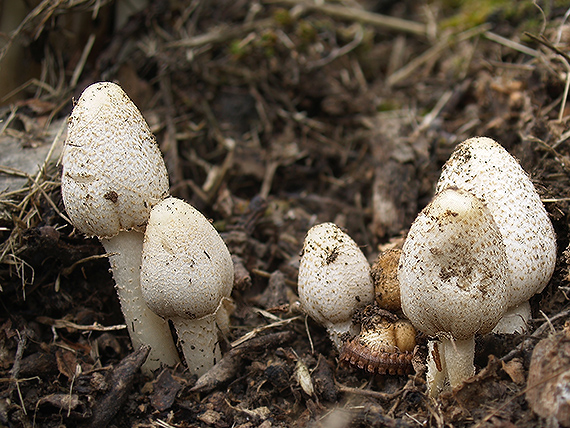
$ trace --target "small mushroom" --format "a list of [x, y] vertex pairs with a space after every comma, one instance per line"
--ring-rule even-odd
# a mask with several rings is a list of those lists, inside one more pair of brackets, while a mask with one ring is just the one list
[[346, 333], [352, 336], [358, 333], [358, 327], [351, 321], [356, 310], [372, 303], [374, 299], [374, 290], [370, 273], [370, 266], [366, 258], [354, 240], [333, 223], [323, 223], [312, 227], [306, 235], [300, 261], [298, 280], [298, 291], [302, 310], [317, 322], [327, 328], [330, 337], [339, 351], [342, 344], [341, 336]]
[[107, 253], [125, 320], [133, 346], [137, 350], [142, 344], [151, 345], [150, 355], [142, 368], [147, 373], [157, 368], [162, 364], [173, 365], [179, 361], [168, 323], [155, 315], [145, 304], [140, 290], [139, 281], [143, 235], [151, 208], [168, 194], [169, 185], [166, 168], [158, 146], [142, 114], [119, 86], [110, 82], [99, 82], [90, 86], [84, 91], [74, 107], [68, 122], [68, 133], [63, 153], [62, 194], [67, 213], [76, 229], [89, 236], [98, 236]]
[[510, 271], [511, 283], [508, 297], [509, 315], [497, 328], [496, 332], [511, 332], [527, 330], [526, 321], [530, 315], [529, 299], [534, 295], [541, 292], [549, 281], [554, 271], [556, 259], [556, 238], [550, 219], [530, 178], [515, 159], [499, 144], [490, 138], [477, 137], [469, 139], [458, 145], [443, 168], [441, 176], [437, 184], [436, 193], [450, 187], [454, 187], [468, 191], [481, 200], [489, 209], [501, 233], [505, 247]]
[[221, 357], [216, 320], [217, 313], [224, 310], [224, 301], [229, 298], [232, 291], [234, 278], [234, 267], [228, 248], [211, 223], [196, 209], [182, 200], [171, 197], [159, 203], [152, 209], [144, 238], [141, 272], [141, 284], [143, 297], [150, 308], [158, 315], [173, 322], [190, 372], [199, 376], [208, 371]]
[[474, 335], [489, 333], [507, 310], [510, 281], [507, 256], [501, 233], [488, 208], [477, 198], [468, 192], [457, 189], [447, 188], [436, 195], [432, 201], [418, 216], [411, 227], [403, 247], [398, 273], [403, 312], [418, 330], [441, 341], [441, 345], [428, 355], [431, 359], [439, 356], [434, 365], [428, 363], [428, 383], [431, 395], [436, 395], [449, 386], [455, 387], [474, 374]]

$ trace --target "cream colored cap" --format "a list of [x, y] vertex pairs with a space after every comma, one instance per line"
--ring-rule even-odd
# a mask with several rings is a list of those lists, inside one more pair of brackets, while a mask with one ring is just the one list
[[99, 82], [90, 86], [84, 91], [74, 107], [68, 121], [68, 133], [63, 155], [62, 194], [67, 213], [76, 228], [87, 235], [110, 238], [123, 230], [133, 230], [143, 231], [152, 207], [168, 195], [169, 183], [166, 169], [160, 150], [148, 125], [139, 110], [119, 86], [110, 82]]
[[141, 273], [141, 289], [148, 306], [157, 314], [168, 319], [178, 318], [197, 319], [215, 313], [222, 299], [230, 296], [233, 287], [234, 267], [228, 248], [212, 224], [196, 209], [182, 200], [171, 197], [159, 203], [152, 209], [146, 231], [143, 247]]
[[448, 189], [436, 195], [432, 201], [418, 216], [411, 227], [403, 247], [398, 273], [400, 287], [402, 310], [417, 329], [431, 336], [446, 333], [460, 340], [471, 338], [477, 333], [487, 333], [493, 328], [506, 311], [510, 280], [506, 255], [500, 232], [489, 211], [481, 201], [469, 193], [455, 189]]
[[370, 273], [370, 266], [366, 258], [354, 240], [333, 223], [322, 223], [311, 228], [306, 235], [299, 267], [298, 286], [299, 297], [303, 310], [316, 321], [324, 326], [349, 322], [356, 309], [371, 303], [374, 299], [374, 289]]
[[511, 272], [512, 289], [509, 306], [517, 306], [543, 290], [549, 281], [554, 271], [556, 259], [556, 239], [552, 224], [536, 190], [529, 177], [516, 160], [498, 143], [488, 137], [474, 137], [458, 145], [443, 168], [436, 191], [439, 192], [449, 187], [455, 187], [468, 191], [481, 200], [489, 209], [502, 235]]

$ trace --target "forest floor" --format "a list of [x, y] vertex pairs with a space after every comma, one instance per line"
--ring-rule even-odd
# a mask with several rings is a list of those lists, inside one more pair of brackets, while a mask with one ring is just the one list
[[[529, 427], [570, 421], [568, 395], [546, 388], [558, 373], [570, 370], [570, 347], [563, 328], [570, 312], [566, 254], [570, 205], [570, 109], [567, 102], [570, 79], [570, 27], [566, 2], [454, 1], [307, 2], [298, 0], [224, 1], [158, 1], [129, 16], [105, 1], [44, 2], [20, 15], [22, 24], [4, 32], [7, 45], [0, 53], [2, 70], [14, 70], [17, 84], [3, 88], [4, 104], [0, 111], [0, 169], [2, 181], [0, 197], [0, 427], [361, 427], [476, 426]], [[430, 200], [443, 164], [459, 142], [480, 134], [495, 139], [520, 161], [538, 190], [557, 233], [558, 254], [555, 272], [548, 286], [531, 300], [533, 314], [529, 334], [477, 337], [476, 375], [459, 389], [434, 399], [426, 393], [425, 373], [383, 377], [338, 364], [338, 355], [323, 328], [296, 310], [299, 257], [305, 234], [314, 224], [330, 221], [342, 227], [359, 245], [371, 263], [382, 250], [400, 246], [413, 219]], [[236, 306], [223, 347], [230, 364], [195, 389], [196, 380], [182, 365], [145, 376], [139, 370], [145, 352], [131, 348], [104, 251], [97, 239], [83, 237], [67, 221], [59, 187], [61, 169], [57, 163], [72, 103], [86, 86], [100, 80], [117, 81], [140, 109], [157, 137], [170, 175], [171, 194], [188, 201], [213, 220], [239, 267], [232, 297]], [[551, 392], [536, 399], [527, 395], [531, 354], [540, 340], [556, 340], [559, 347], [545, 364], [552, 375], [537, 387]], [[28, 158], [41, 149], [40, 170], [26, 172], [7, 162], [6, 146]], [[539, 417], [532, 409], [547, 408]]]

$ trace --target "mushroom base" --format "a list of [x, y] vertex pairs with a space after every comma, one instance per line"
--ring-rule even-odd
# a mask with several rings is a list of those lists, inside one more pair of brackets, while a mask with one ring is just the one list
[[474, 375], [475, 371], [474, 364], [474, 355], [475, 343], [473, 338], [463, 340], [456, 340], [447, 338], [443, 338], [439, 340], [430, 341], [428, 345], [428, 359], [427, 363], [428, 367], [427, 378], [429, 392], [430, 396], [435, 397], [440, 393], [460, 386], [465, 380]]

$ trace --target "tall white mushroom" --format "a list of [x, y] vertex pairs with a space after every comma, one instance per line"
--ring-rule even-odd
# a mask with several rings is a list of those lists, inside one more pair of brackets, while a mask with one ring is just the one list
[[143, 234], [152, 207], [168, 195], [169, 184], [166, 168], [158, 146], [142, 114], [119, 86], [110, 82], [100, 82], [87, 87], [77, 102], [69, 118], [68, 133], [63, 155], [62, 194], [67, 213], [76, 229], [90, 236], [98, 236], [108, 254], [111, 267], [126, 324], [134, 347], [146, 344], [152, 348], [143, 369], [148, 372], [158, 368], [160, 364], [173, 365], [179, 360], [168, 323], [150, 311], [143, 300], [139, 282]]
[[326, 328], [332, 341], [339, 350], [342, 345], [342, 336], [346, 333], [353, 335], [358, 334], [358, 327], [353, 324], [352, 318], [356, 310], [372, 303], [374, 299], [374, 288], [371, 277], [369, 264], [366, 258], [354, 240], [333, 223], [323, 223], [312, 227], [308, 232], [305, 239], [300, 262], [298, 278], [298, 291], [302, 309], [312, 318]]
[[516, 160], [499, 144], [490, 138], [477, 137], [469, 139], [458, 145], [443, 168], [441, 176], [437, 184], [436, 193], [450, 187], [455, 187], [468, 191], [481, 200], [489, 209], [502, 235], [508, 259], [511, 279], [511, 290], [509, 294], [508, 314], [497, 329], [496, 332], [512, 332], [526, 330], [526, 322], [530, 316], [530, 307], [528, 301], [532, 296], [542, 291], [549, 281], [554, 271], [556, 259], [556, 239], [552, 224], [536, 190], [529, 177]]
[[474, 335], [489, 333], [503, 315], [507, 307], [510, 281], [506, 252], [499, 229], [489, 210], [479, 199], [467, 192], [449, 188], [436, 195], [432, 201], [418, 216], [411, 227], [403, 247], [398, 273], [400, 284], [402, 310], [415, 327], [427, 335], [439, 338], [440, 344], [432, 342], [428, 362], [428, 386], [432, 395], [436, 395], [448, 386], [455, 387], [474, 374]]
[[216, 313], [222, 309], [224, 299], [229, 298], [233, 287], [234, 269], [230, 253], [223, 240], [209, 221], [196, 209], [182, 200], [170, 197], [159, 203], [152, 209], [144, 240], [141, 273], [141, 285], [144, 298], [149, 307], [158, 315], [173, 322], [190, 372], [200, 376], [213, 366], [221, 357], [216, 324]]
[[[459, 145], [443, 168], [434, 199], [413, 223], [403, 249], [399, 270], [403, 311], [417, 328], [427, 334], [441, 339], [441, 351], [436, 342], [431, 343], [428, 358], [428, 378], [432, 394], [436, 394], [449, 383], [454, 388], [472, 373], [473, 334], [492, 331], [512, 333], [526, 328], [525, 322], [530, 315], [528, 299], [543, 289], [553, 273], [556, 257], [556, 243], [552, 225], [536, 191], [528, 176], [513, 157], [501, 146], [490, 138], [479, 137], [467, 140]], [[446, 335], [455, 339], [451, 346]]]

